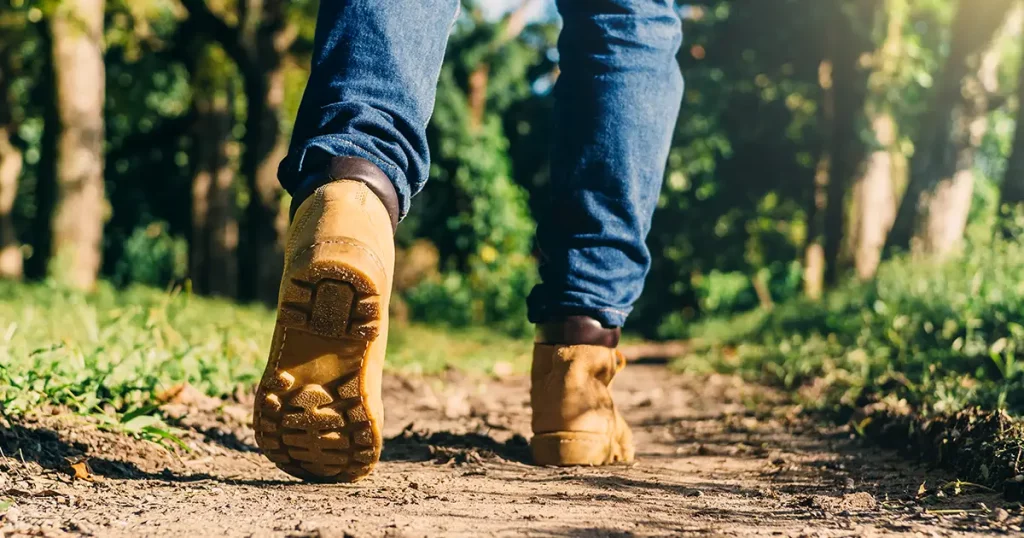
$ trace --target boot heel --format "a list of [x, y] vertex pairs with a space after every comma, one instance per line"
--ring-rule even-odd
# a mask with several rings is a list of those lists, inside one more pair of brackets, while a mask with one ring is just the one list
[[613, 457], [608, 435], [586, 433], [580, 432], [558, 432], [535, 435], [531, 442], [531, 450], [535, 464], [560, 466], [601, 465], [617, 462], [618, 458]]
[[386, 273], [378, 257], [365, 244], [350, 238], [337, 238], [318, 242], [296, 255], [283, 282], [274, 342], [267, 370], [257, 390], [254, 423], [257, 443], [267, 457], [288, 473], [308, 480], [352, 482], [367, 476], [379, 459], [382, 443], [380, 430], [382, 417], [374, 416], [368, 403], [371, 396], [365, 384], [368, 350], [381, 333], [382, 318], [387, 312], [380, 293], [388, 286]]

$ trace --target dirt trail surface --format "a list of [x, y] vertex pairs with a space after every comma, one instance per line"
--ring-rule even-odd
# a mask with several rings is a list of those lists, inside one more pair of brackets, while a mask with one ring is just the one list
[[843, 431], [812, 425], [760, 389], [727, 377], [696, 378], [672, 375], [662, 366], [632, 365], [616, 380], [616, 397], [637, 434], [638, 462], [629, 467], [563, 469], [530, 467], [525, 436], [529, 432], [528, 380], [515, 376], [500, 380], [453, 373], [437, 378], [390, 377], [386, 383], [387, 441], [382, 462], [370, 478], [352, 485], [303, 485], [280, 472], [255, 451], [247, 404], [209, 399], [188, 388], [170, 396], [164, 411], [177, 417], [191, 451], [175, 455], [152, 443], [98, 430], [81, 419], [53, 415], [0, 427], [0, 500], [14, 501], [0, 521], [3, 536], [512, 536], [951, 536], [1019, 533], [1022, 517], [1019, 505], [1003, 510], [1000, 497], [962, 494], [916, 499], [922, 482], [933, 491], [952, 477], [903, 462], [892, 454], [862, 446]]

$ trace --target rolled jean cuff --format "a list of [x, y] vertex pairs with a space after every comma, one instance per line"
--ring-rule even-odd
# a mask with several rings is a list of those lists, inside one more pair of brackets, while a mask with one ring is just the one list
[[402, 172], [393, 164], [383, 159], [378, 155], [338, 136], [322, 135], [308, 142], [302, 151], [298, 166], [290, 170], [288, 159], [283, 163], [279, 174], [282, 184], [292, 197], [292, 211], [321, 186], [336, 180], [330, 176], [329, 170], [333, 157], [352, 157], [361, 158], [371, 162], [385, 174], [393, 185], [398, 196], [399, 208], [399, 220], [404, 219], [409, 207], [410, 188]]
[[605, 328], [621, 328], [625, 323], [631, 309], [623, 310], [612, 308], [602, 308], [571, 303], [557, 303], [543, 306], [530, 305], [528, 315], [530, 323], [539, 324], [553, 322], [572, 316], [586, 316], [596, 320]]

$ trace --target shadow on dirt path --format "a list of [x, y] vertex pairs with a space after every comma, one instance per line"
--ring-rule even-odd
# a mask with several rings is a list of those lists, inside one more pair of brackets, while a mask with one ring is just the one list
[[499, 460], [523, 463], [529, 463], [530, 459], [528, 440], [519, 434], [503, 442], [499, 442], [489, 435], [478, 433], [455, 433], [444, 431], [426, 434], [407, 429], [400, 434], [386, 440], [381, 459], [386, 462], [423, 462], [432, 461], [436, 463], [453, 464], [479, 463], [490, 460]]
[[[916, 499], [920, 484], [939, 485], [954, 477], [908, 464], [890, 454], [861, 446], [844, 430], [810, 423], [769, 391], [723, 376], [700, 378], [672, 375], [661, 365], [631, 365], [616, 383], [616, 397], [635, 430], [639, 451], [636, 465], [601, 468], [543, 468], [529, 465], [528, 380], [520, 376], [499, 380], [452, 373], [436, 378], [389, 377], [384, 389], [388, 419], [383, 461], [371, 478], [352, 485], [303, 485], [280, 472], [255, 451], [247, 402], [226, 402], [187, 392], [165, 406], [191, 451], [170, 451], [155, 444], [97, 429], [82, 418], [48, 415], [0, 428], [0, 498], [14, 502], [0, 522], [0, 535], [189, 536], [518, 536], [955, 536], [1014, 531], [1022, 520], [1020, 508], [1001, 513], [999, 497], [969, 495]], [[69, 463], [85, 459], [91, 470], [90, 480], [71, 479]]]

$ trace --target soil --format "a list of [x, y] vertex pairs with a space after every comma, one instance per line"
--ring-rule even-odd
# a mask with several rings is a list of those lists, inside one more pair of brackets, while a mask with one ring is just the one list
[[528, 464], [528, 380], [522, 377], [484, 378], [453, 372], [436, 378], [389, 376], [385, 385], [388, 438], [381, 463], [369, 479], [350, 485], [302, 484], [279, 471], [256, 452], [245, 394], [230, 402], [209, 398], [186, 386], [166, 394], [165, 414], [174, 418], [189, 451], [168, 450], [152, 442], [100, 430], [87, 419], [49, 412], [14, 423], [0, 423], [0, 536], [577, 536], [958, 536], [1020, 533], [1024, 518], [1021, 507], [969, 484], [956, 484], [950, 474], [912, 464], [891, 453], [865, 445], [844, 428], [814, 424], [773, 392], [725, 376], [693, 377], [670, 374], [663, 365], [631, 365], [615, 383], [616, 399], [634, 428], [638, 447], [637, 464], [605, 468], [539, 468]]

